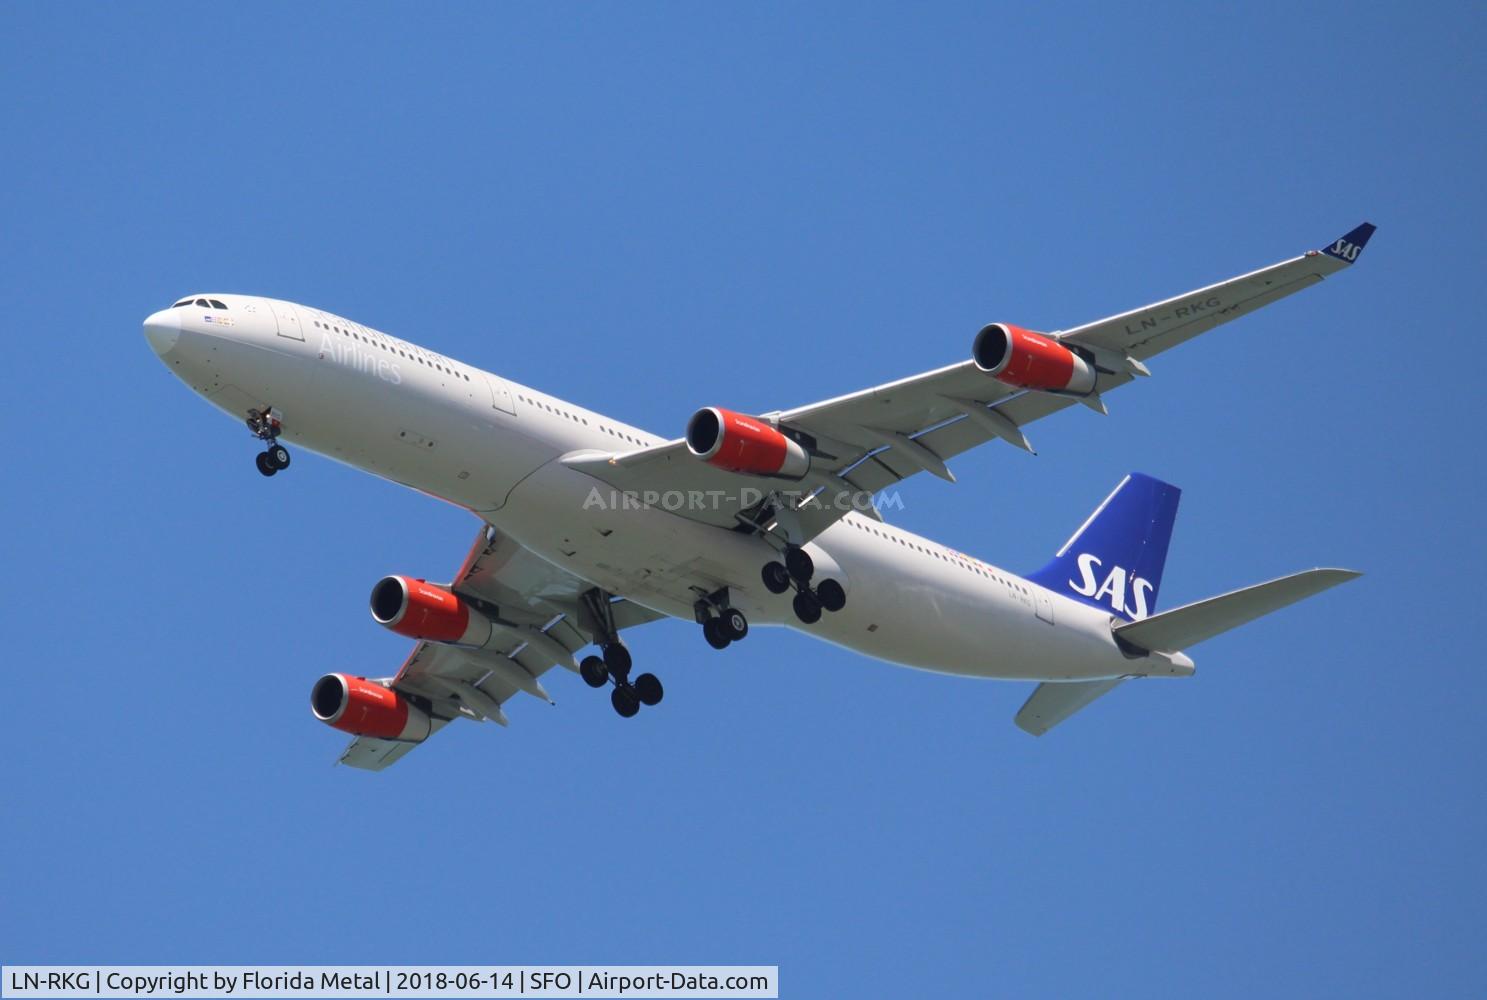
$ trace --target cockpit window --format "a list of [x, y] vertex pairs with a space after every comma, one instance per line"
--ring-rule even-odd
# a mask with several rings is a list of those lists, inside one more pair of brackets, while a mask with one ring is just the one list
[[176, 302], [171, 308], [178, 308], [192, 304], [193, 300], [189, 298]]
[[199, 306], [204, 307], [210, 308], [210, 305], [207, 299], [203, 298], [199, 298], [195, 300], [195, 304]]
[[210, 302], [212, 308], [226, 310], [228, 307], [219, 300], [211, 299]]

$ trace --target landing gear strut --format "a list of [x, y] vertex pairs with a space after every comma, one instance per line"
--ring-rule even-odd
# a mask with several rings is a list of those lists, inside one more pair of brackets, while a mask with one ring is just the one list
[[694, 605], [694, 616], [701, 625], [704, 637], [712, 648], [722, 650], [733, 642], [741, 640], [748, 634], [749, 626], [746, 616], [738, 609], [730, 606], [727, 588], [705, 595], [699, 587], [695, 591], [702, 595]]
[[775, 594], [783, 594], [793, 587], [798, 591], [792, 600], [793, 611], [803, 624], [813, 624], [820, 620], [823, 611], [836, 612], [844, 608], [846, 601], [845, 591], [837, 580], [823, 579], [813, 587], [811, 583], [815, 568], [810, 556], [802, 547], [791, 545], [784, 550], [783, 562], [773, 561], [763, 565], [761, 576], [766, 589]]
[[246, 422], [248, 428], [255, 437], [267, 444], [266, 450], [256, 456], [255, 463], [260, 473], [266, 477], [274, 476], [278, 471], [289, 467], [291, 460], [288, 450], [277, 442], [277, 437], [281, 429], [281, 422], [269, 406], [263, 410], [250, 409]]
[[621, 717], [629, 718], [636, 715], [642, 705], [653, 706], [661, 702], [665, 691], [655, 674], [643, 673], [631, 681], [632, 657], [627, 647], [622, 644], [613, 620], [609, 596], [597, 588], [583, 593], [582, 598], [599, 644], [600, 654], [587, 656], [580, 662], [579, 673], [589, 686], [598, 688], [612, 682], [611, 704]]
[[814, 562], [808, 553], [803, 549], [797, 546], [792, 546], [786, 549], [784, 556], [784, 565], [790, 577], [802, 584], [808, 583], [814, 574]]

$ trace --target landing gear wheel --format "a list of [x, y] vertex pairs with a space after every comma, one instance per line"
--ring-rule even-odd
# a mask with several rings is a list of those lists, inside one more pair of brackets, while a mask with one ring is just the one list
[[799, 547], [790, 547], [785, 554], [785, 565], [790, 576], [800, 583], [808, 583], [814, 572], [814, 564], [809, 554]]
[[611, 695], [611, 702], [616, 712], [621, 716], [627, 718], [633, 717], [638, 713], [640, 706], [640, 700], [634, 688], [627, 685], [615, 687]]
[[761, 575], [764, 585], [772, 594], [784, 594], [790, 587], [790, 575], [785, 565], [776, 561], [772, 561], [763, 566]]
[[263, 476], [268, 477], [275, 475], [278, 469], [272, 462], [269, 453], [263, 452], [256, 455], [255, 462], [258, 470]]
[[664, 693], [661, 683], [655, 675], [650, 673], [645, 673], [638, 676], [634, 682], [634, 690], [640, 702], [648, 706], [654, 706], [661, 701]]
[[837, 612], [843, 609], [847, 600], [844, 590], [836, 580], [827, 579], [820, 582], [816, 587], [815, 592], [821, 606], [828, 612]]
[[603, 660], [597, 656], [587, 656], [581, 662], [579, 668], [580, 675], [589, 686], [596, 688], [604, 686], [609, 681], [609, 672]]
[[609, 672], [618, 681], [622, 682], [628, 677], [632, 664], [632, 659], [627, 647], [617, 642], [604, 645], [601, 650], [603, 661]]
[[280, 470], [288, 468], [291, 461], [290, 454], [287, 449], [283, 445], [274, 444], [267, 451], [268, 460], [275, 468]]
[[740, 610], [733, 608], [724, 610], [719, 620], [722, 624], [722, 632], [732, 641], [738, 641], [744, 638], [748, 632], [748, 621]]
[[793, 600], [793, 608], [799, 620], [805, 624], [813, 624], [820, 620], [822, 613], [822, 604], [812, 592], [803, 590], [796, 594]]
[[724, 630], [723, 620], [719, 618], [710, 618], [703, 624], [703, 633], [706, 640], [711, 647], [718, 650], [726, 648], [732, 640]]

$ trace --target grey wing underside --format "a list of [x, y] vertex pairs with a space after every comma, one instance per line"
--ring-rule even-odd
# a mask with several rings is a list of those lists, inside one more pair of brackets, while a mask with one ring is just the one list
[[[1017, 389], [989, 377], [970, 360], [806, 406], [762, 415], [812, 450], [812, 473], [795, 489], [838, 497], [834, 503], [805, 503], [794, 512], [790, 540], [803, 543], [825, 530], [853, 508], [877, 516], [864, 500], [920, 471], [954, 482], [947, 460], [996, 438], [1031, 451], [1024, 427], [1079, 402], [1103, 412], [1102, 396], [1147, 373], [1144, 361], [1209, 330], [1315, 284], [1351, 262], [1325, 252], [1312, 251], [1278, 264], [1050, 336], [1080, 347], [1096, 358], [1099, 374], [1094, 395], [1085, 399]], [[689, 453], [682, 439], [625, 453], [577, 452], [563, 461], [622, 491], [702, 491], [722, 501], [685, 507], [685, 516], [722, 527], [755, 524], [769, 500], [748, 502], [782, 488], [779, 480], [741, 475], [705, 464]]]
[[[435, 733], [450, 721], [462, 718], [508, 725], [505, 704], [520, 693], [545, 702], [553, 701], [540, 678], [556, 665], [576, 671], [575, 652], [594, 642], [594, 626], [580, 598], [592, 585], [541, 558], [488, 525], [480, 533], [450, 589], [480, 608], [498, 624], [499, 643], [493, 648], [474, 650], [418, 641], [397, 675], [388, 682], [395, 690], [428, 703]], [[338, 762], [370, 771], [386, 768], [419, 744], [358, 736], [344, 750]], [[609, 604], [614, 623], [621, 631], [665, 616], [621, 598]]]

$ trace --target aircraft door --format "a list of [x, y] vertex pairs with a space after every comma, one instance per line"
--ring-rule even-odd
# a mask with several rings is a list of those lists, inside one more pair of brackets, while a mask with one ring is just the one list
[[303, 342], [305, 338], [301, 322], [296, 309], [293, 304], [277, 300], [270, 300], [271, 310], [276, 320], [278, 336]]
[[492, 376], [486, 375], [485, 379], [490, 391], [493, 409], [498, 410], [510, 415], [515, 416], [515, 410], [511, 392], [504, 383]]
[[1054, 624], [1053, 607], [1050, 594], [1041, 587], [1034, 587], [1036, 610], [1036, 616], [1049, 624]]

